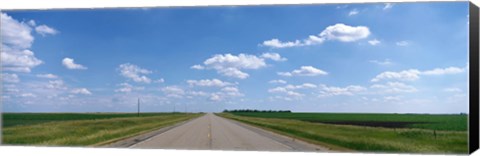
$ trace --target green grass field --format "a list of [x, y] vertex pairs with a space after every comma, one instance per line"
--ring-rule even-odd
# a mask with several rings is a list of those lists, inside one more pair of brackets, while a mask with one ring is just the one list
[[200, 116], [201, 114], [167, 113], [148, 113], [142, 114], [137, 118], [137, 114], [129, 113], [4, 113], [2, 122], [4, 126], [2, 130], [2, 141], [4, 144], [17, 145], [34, 145], [57, 146], [96, 146], [106, 144], [118, 140], [126, 138], [168, 126]]
[[342, 113], [232, 113], [236, 115], [254, 117], [269, 118], [292, 119], [313, 122], [343, 122], [347, 121], [355, 123], [359, 123], [356, 125], [361, 125], [362, 122], [380, 122], [379, 125], [380, 127], [382, 123], [393, 123], [389, 126], [395, 127], [395, 123], [399, 124], [402, 123], [407, 123], [404, 128], [415, 128], [435, 130], [467, 131], [467, 125], [468, 115], [439, 115], [417, 114], [364, 114]]
[[[353, 114], [299, 113], [222, 113], [218, 115], [256, 126], [262, 128], [309, 142], [325, 146], [335, 150], [374, 152], [437, 153], [443, 153], [466, 154], [468, 151], [468, 137], [466, 129], [466, 117], [452, 116], [443, 116], [413, 115], [409, 117], [410, 114], [403, 115], [395, 114], [367, 114], [364, 116], [360, 114]], [[439, 123], [430, 123], [423, 125], [415, 125], [405, 128], [390, 128], [363, 126], [330, 124], [307, 121], [310, 120], [335, 121], [343, 120], [368, 121], [405, 121], [440, 122], [443, 124], [452, 124], [448, 126], [436, 125]], [[463, 122], [465, 123], [455, 123], [452, 121]], [[441, 119], [446, 119], [443, 123]], [[433, 130], [431, 129], [443, 129], [441, 130]]]
[[[112, 118], [131, 117], [137, 117], [137, 113], [2, 113], [2, 120], [3, 118], [2, 125], [4, 127], [8, 127], [22, 125], [30, 125], [43, 123], [57, 121], [61, 121], [84, 120], [91, 120], [108, 119]], [[172, 113], [141, 113], [140, 117], [160, 116], [167, 115], [172, 115]]]

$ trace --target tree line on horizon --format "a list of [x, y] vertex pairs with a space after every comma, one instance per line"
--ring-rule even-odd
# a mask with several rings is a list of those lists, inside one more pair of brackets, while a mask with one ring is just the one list
[[222, 112], [227, 113], [237, 113], [250, 112], [267, 113], [291, 113], [291, 111], [289, 110], [264, 110], [248, 109], [236, 109], [232, 110], [225, 110]]

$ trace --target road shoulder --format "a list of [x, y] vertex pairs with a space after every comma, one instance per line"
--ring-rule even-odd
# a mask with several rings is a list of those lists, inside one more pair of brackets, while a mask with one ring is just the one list
[[101, 146], [99, 147], [112, 148], [129, 148], [134, 145], [147, 140], [153, 137], [168, 131], [172, 129], [185, 124], [200, 117], [202, 116], [200, 116], [195, 118], [180, 122], [170, 126], [165, 127], [152, 131], [138, 135], [123, 139], [116, 141], [112, 143]]
[[247, 124], [231, 119], [216, 115], [214, 115], [227, 120], [230, 121], [235, 124], [252, 131], [256, 133], [269, 138], [280, 143], [290, 147], [296, 151], [308, 152], [311, 151], [318, 151], [327, 152], [332, 151], [331, 149], [318, 145], [310, 143], [291, 137], [279, 134], [262, 128]]

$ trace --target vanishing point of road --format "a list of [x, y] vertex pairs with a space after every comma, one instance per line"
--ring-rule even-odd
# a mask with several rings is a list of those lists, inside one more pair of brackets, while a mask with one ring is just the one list
[[266, 151], [323, 151], [327, 150], [326, 148], [311, 144], [291, 138], [283, 136], [235, 121], [217, 116], [211, 113], [205, 115], [173, 128], [130, 146], [130, 148], [139, 148], [172, 149], [187, 149], [226, 150], [243, 150]]

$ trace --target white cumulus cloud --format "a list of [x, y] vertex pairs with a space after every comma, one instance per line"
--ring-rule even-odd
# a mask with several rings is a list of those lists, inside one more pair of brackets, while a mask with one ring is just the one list
[[351, 10], [348, 14], [350, 16], [356, 15], [360, 12], [356, 9]]
[[151, 74], [152, 72], [152, 71], [138, 67], [139, 66], [128, 63], [123, 64], [119, 65], [120, 74], [123, 76], [132, 80], [135, 82], [151, 83], [152, 80], [145, 75], [147, 74]]
[[29, 98], [27, 97], [34, 98], [38, 96], [32, 93], [23, 93], [18, 96], [22, 97]]
[[27, 23], [28, 25], [32, 27], [36, 26], [36, 22], [33, 20], [29, 20]]
[[161, 91], [165, 93], [164, 94], [168, 97], [181, 98], [185, 93], [185, 91], [181, 88], [177, 86], [169, 86], [161, 88]]
[[195, 65], [190, 68], [195, 69], [211, 69], [215, 70], [220, 74], [224, 76], [242, 79], [248, 78], [250, 75], [242, 70], [253, 70], [263, 68], [267, 66], [265, 59], [270, 59], [276, 61], [282, 61], [287, 59], [281, 57], [278, 53], [266, 53], [259, 57], [260, 56], [240, 53], [242, 54], [235, 55], [228, 53], [226, 54], [217, 54], [208, 59], [203, 62], [203, 65]]
[[222, 93], [222, 94], [227, 96], [234, 97], [243, 96], [243, 95], [239, 90], [237, 87], [233, 87], [232, 86], [228, 87], [225, 87], [221, 89]]
[[250, 75], [246, 73], [239, 70], [240, 69], [234, 68], [226, 68], [222, 69], [218, 69], [217, 72], [223, 75], [228, 77], [232, 77], [242, 79], [248, 78], [249, 76]]
[[244, 54], [234, 55], [230, 54], [226, 54], [222, 55], [223, 54], [218, 54], [208, 59], [204, 62], [205, 65], [216, 69], [223, 69], [226, 67], [236, 68], [241, 69], [256, 69], [261, 68], [266, 66], [266, 64], [264, 60], [254, 55]]
[[390, 59], [386, 59], [382, 61], [378, 60], [371, 60], [368, 62], [373, 63], [379, 65], [385, 66], [390, 65], [394, 64], [393, 63]]
[[289, 97], [291, 98], [289, 99], [293, 98], [298, 99], [306, 95], [303, 94], [298, 92], [297, 92], [291, 89], [287, 89], [286, 87], [278, 87], [270, 89], [267, 91], [270, 93], [280, 93], [285, 95]]
[[293, 70], [292, 72], [279, 72], [276, 74], [283, 76], [314, 76], [327, 75], [328, 73], [320, 69], [314, 68], [316, 67], [308, 66], [301, 66], [300, 69]]
[[383, 9], [383, 10], [387, 10], [393, 7], [394, 4], [390, 3], [385, 3], [385, 5]]
[[46, 25], [41, 25], [36, 27], [35, 26], [35, 31], [43, 36], [50, 35], [54, 35], [58, 33], [58, 31], [53, 28], [50, 27]]
[[25, 72], [30, 72], [32, 68], [33, 68], [43, 63], [42, 61], [36, 58], [33, 51], [29, 50], [33, 44], [34, 38], [31, 33], [32, 30], [28, 24], [18, 21], [14, 19], [10, 16], [5, 13], [1, 13], [0, 25], [1, 51], [1, 63], [4, 71]]
[[388, 79], [392, 80], [409, 81], [413, 81], [419, 79], [421, 75], [442, 75], [455, 74], [464, 73], [466, 70], [466, 68], [452, 67], [448, 67], [446, 68], [436, 68], [431, 70], [421, 71], [417, 69], [411, 69], [398, 72], [387, 71], [380, 74], [371, 80], [371, 82], [377, 82], [381, 80]]
[[380, 92], [383, 93], [410, 93], [419, 91], [414, 87], [406, 84], [399, 82], [388, 82], [385, 84], [375, 84], [369, 87], [375, 89], [380, 89]]
[[8, 45], [8, 46], [16, 48], [21, 48], [23, 49], [30, 48], [34, 40], [34, 38], [31, 34], [31, 29], [26, 23], [20, 22], [14, 19], [10, 16], [5, 13], [1, 13], [1, 23], [2, 25], [1, 30], [2, 44]]
[[382, 42], [376, 39], [372, 39], [374, 40], [369, 40], [368, 42], [369, 44], [374, 46], [379, 44]]
[[284, 84], [288, 83], [284, 80], [278, 79], [280, 80], [273, 80], [269, 81], [269, 83], [273, 83], [276, 84], [274, 83], [280, 84]]
[[64, 58], [62, 61], [62, 63], [66, 68], [74, 70], [84, 70], [88, 68], [80, 64], [76, 64], [74, 61], [74, 59], [70, 58], [66, 57], [68, 58]]
[[305, 95], [297, 91], [297, 90], [302, 89], [310, 89], [317, 88], [317, 85], [316, 85], [309, 83], [304, 83], [300, 85], [293, 85], [289, 84], [284, 86], [272, 88], [268, 90], [269, 93], [273, 93], [282, 94], [289, 97], [287, 98], [291, 100], [295, 99], [299, 99]]
[[16, 83], [20, 82], [20, 80], [17, 74], [1, 73], [2, 78], [1, 76], [3, 82], [12, 83]]
[[423, 72], [422, 74], [427, 75], [439, 75], [452, 74], [456, 74], [465, 72], [467, 70], [464, 68], [453, 67], [450, 67], [446, 68], [436, 68], [432, 70], [428, 70]]
[[346, 95], [350, 96], [354, 95], [363, 91], [364, 91], [368, 90], [364, 87], [356, 85], [351, 85], [344, 87], [327, 86], [327, 85], [322, 84], [320, 85], [319, 86], [320, 90], [320, 94], [319, 97], [326, 97], [333, 96]]
[[262, 45], [275, 48], [286, 48], [290, 47], [303, 46], [303, 44], [298, 40], [297, 40], [293, 42], [289, 41], [290, 42], [283, 42], [278, 39], [274, 38], [275, 39], [268, 40], [263, 42]]
[[207, 96], [210, 95], [206, 92], [200, 91], [189, 91], [188, 93], [189, 95], [198, 96]]
[[321, 34], [320, 32], [320, 37], [323, 37], [329, 40], [336, 40], [344, 42], [351, 42], [366, 38], [367, 38], [370, 34], [369, 28], [364, 26], [349, 26], [342, 23], [327, 27]]
[[218, 94], [214, 94], [216, 93], [212, 94], [211, 95], [209, 99], [212, 101], [221, 101], [222, 99], [222, 97]]
[[53, 74], [37, 74], [36, 77], [43, 78], [54, 79], [58, 78], [58, 76]]
[[122, 92], [127, 93], [131, 92], [135, 90], [142, 90], [145, 88], [143, 87], [136, 87], [128, 83], [122, 83], [117, 86], [120, 86], [120, 88], [113, 90], [116, 92]]
[[395, 72], [387, 71], [380, 74], [371, 80], [373, 82], [377, 82], [384, 79], [392, 79], [404, 81], [412, 81], [416, 80], [420, 78], [419, 75], [421, 73], [419, 70], [415, 69], [410, 69], [408, 70], [401, 71], [399, 72]]
[[64, 90], [68, 88], [66, 86], [64, 82], [65, 81], [59, 80], [51, 80], [53, 81], [48, 81], [48, 84], [45, 85], [45, 88], [50, 89], [60, 90]]
[[193, 69], [202, 70], [206, 67], [204, 67], [200, 65], [194, 65], [190, 67]]
[[208, 97], [208, 100], [217, 102], [229, 99], [231, 98], [240, 97], [244, 96], [244, 94], [240, 92], [240, 91], [237, 87], [233, 86], [226, 86], [215, 92], [210, 93], [199, 91], [195, 91], [189, 92], [190, 95]]
[[309, 35], [308, 38], [302, 40], [302, 41], [298, 40], [292, 41], [283, 41], [283, 42], [276, 38], [269, 40], [265, 41], [260, 45], [274, 48], [285, 48], [292, 47], [305, 46], [317, 44], [320, 44], [327, 40], [336, 40], [342, 42], [353, 42], [362, 39], [367, 38], [371, 33], [368, 27], [364, 26], [351, 26], [341, 23], [337, 23], [337, 24], [326, 27], [320, 34], [316, 35]]
[[166, 81], [162, 78], [158, 79], [153, 81], [156, 83], [164, 83]]
[[395, 45], [400, 46], [408, 46], [410, 43], [407, 41], [399, 41], [395, 43], [397, 44]]
[[270, 59], [274, 61], [286, 61], [287, 59], [283, 57], [282, 57], [277, 53], [263, 53], [261, 56], [261, 57], [266, 59]]
[[317, 86], [317, 85], [309, 83], [304, 83], [300, 85], [287, 85], [283, 88], [290, 89], [303, 89], [312, 88], [316, 88]]
[[222, 87], [230, 85], [233, 85], [233, 83], [227, 82], [222, 81], [218, 79], [205, 79], [203, 80], [187, 80], [187, 83], [192, 86], [198, 86], [215, 87]]
[[75, 88], [71, 90], [71, 93], [76, 94], [91, 95], [92, 94], [88, 89], [84, 88]]

